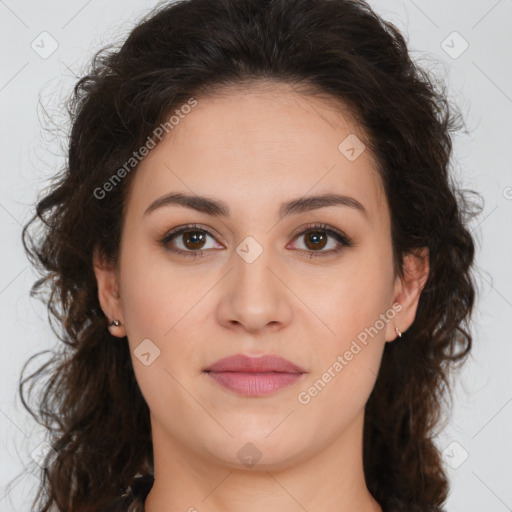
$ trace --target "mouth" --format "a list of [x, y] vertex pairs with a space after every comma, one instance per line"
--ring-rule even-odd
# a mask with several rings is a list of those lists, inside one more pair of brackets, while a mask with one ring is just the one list
[[221, 386], [237, 394], [249, 397], [253, 397], [269, 395], [293, 384], [300, 380], [307, 371], [285, 359], [275, 355], [266, 355], [258, 357], [251, 357], [239, 354], [219, 360], [203, 371]]

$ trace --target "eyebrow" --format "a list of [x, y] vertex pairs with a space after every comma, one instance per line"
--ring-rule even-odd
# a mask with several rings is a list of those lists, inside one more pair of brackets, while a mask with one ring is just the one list
[[[320, 195], [306, 196], [291, 200], [281, 204], [279, 211], [279, 220], [291, 215], [310, 211], [325, 207], [336, 206], [345, 206], [356, 210], [368, 217], [368, 212], [361, 203], [354, 198], [343, 195], [329, 193]], [[165, 206], [178, 205], [193, 209], [200, 212], [215, 216], [230, 217], [229, 207], [225, 202], [204, 196], [192, 195], [181, 193], [169, 193], [153, 201], [143, 214], [146, 215], [155, 210]]]

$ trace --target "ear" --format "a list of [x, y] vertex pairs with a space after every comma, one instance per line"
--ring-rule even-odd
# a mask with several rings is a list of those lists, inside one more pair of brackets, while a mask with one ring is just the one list
[[404, 255], [403, 260], [403, 277], [398, 275], [395, 282], [394, 297], [393, 304], [397, 303], [401, 306], [400, 310], [394, 308], [397, 313], [392, 321], [387, 324], [386, 333], [386, 341], [390, 342], [397, 338], [396, 327], [403, 333], [411, 326], [414, 321], [421, 292], [427, 280], [430, 268], [429, 263], [429, 252], [427, 246]]
[[93, 253], [93, 262], [94, 272], [96, 277], [98, 290], [98, 298], [102, 309], [109, 322], [112, 320], [120, 320], [121, 326], [111, 328], [111, 334], [115, 336], [122, 337], [126, 336], [125, 324], [122, 312], [121, 301], [119, 290], [119, 284], [117, 268], [103, 256], [96, 247]]

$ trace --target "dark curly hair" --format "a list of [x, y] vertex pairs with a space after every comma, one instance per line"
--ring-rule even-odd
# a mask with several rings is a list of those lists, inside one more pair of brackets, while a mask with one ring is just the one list
[[[19, 390], [24, 406], [49, 432], [58, 459], [41, 471], [42, 482], [32, 510], [77, 512], [143, 510], [143, 497], [135, 491], [142, 481], [152, 483], [153, 459], [149, 411], [135, 378], [127, 343], [113, 343], [100, 305], [93, 265], [93, 251], [97, 247], [105, 257], [117, 262], [126, 197], [136, 166], [99, 201], [95, 192], [154, 134], [154, 130], [189, 98], [265, 82], [290, 84], [301, 93], [319, 96], [349, 110], [366, 134], [369, 148], [375, 157], [390, 207], [395, 270], [403, 276], [403, 255], [428, 247], [430, 271], [420, 297], [415, 321], [403, 337], [406, 342], [386, 344], [377, 381], [366, 406], [363, 453], [364, 469], [368, 489], [386, 512], [440, 510], [448, 495], [448, 482], [439, 451], [434, 442], [446, 398], [450, 398], [449, 374], [465, 360], [473, 344], [469, 326], [477, 288], [473, 279], [474, 241], [466, 224], [477, 209], [449, 175], [452, 146], [451, 133], [463, 126], [462, 116], [453, 105], [440, 81], [411, 61], [404, 38], [394, 25], [383, 20], [362, 0], [184, 0], [159, 5], [137, 24], [122, 44], [109, 46], [97, 52], [86, 75], [79, 79], [67, 106], [72, 123], [66, 164], [37, 203], [35, 213], [23, 228], [23, 244], [30, 260], [42, 275], [31, 288], [31, 296], [44, 296], [53, 330], [63, 343], [35, 373], [23, 378], [31, 357], [22, 369]], [[43, 376], [46, 384], [38, 395], [36, 413], [25, 397], [28, 382], [30, 398]]]

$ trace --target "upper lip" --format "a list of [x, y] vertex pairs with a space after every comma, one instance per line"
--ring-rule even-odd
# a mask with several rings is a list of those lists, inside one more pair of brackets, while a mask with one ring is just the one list
[[305, 370], [288, 360], [276, 355], [266, 355], [255, 357], [247, 356], [242, 354], [238, 354], [222, 358], [209, 366], [203, 371], [212, 372], [270, 372], [293, 373], [305, 373]]

